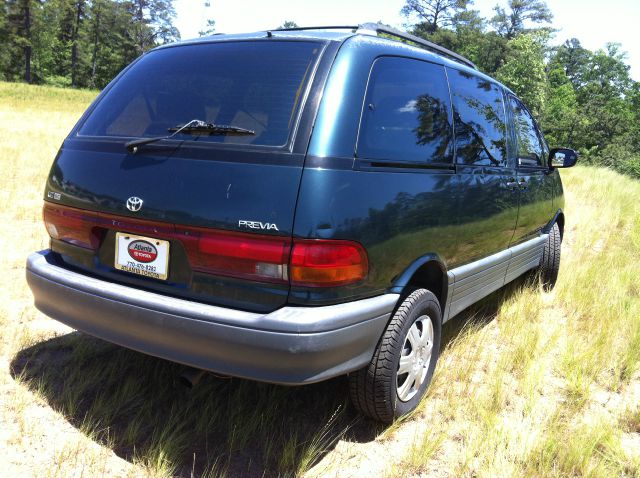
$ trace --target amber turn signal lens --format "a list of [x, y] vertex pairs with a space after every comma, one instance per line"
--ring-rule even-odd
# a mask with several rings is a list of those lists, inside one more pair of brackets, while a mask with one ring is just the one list
[[329, 287], [345, 285], [359, 282], [367, 276], [368, 270], [368, 259], [363, 246], [358, 243], [349, 241], [319, 240], [294, 240], [290, 264], [290, 274], [291, 284], [295, 286]]

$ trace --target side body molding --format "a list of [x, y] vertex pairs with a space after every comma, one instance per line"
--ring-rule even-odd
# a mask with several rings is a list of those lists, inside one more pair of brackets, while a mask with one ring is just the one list
[[540, 262], [548, 234], [543, 234], [536, 238], [511, 247], [505, 250], [471, 263], [453, 269], [447, 273], [448, 281], [448, 290], [446, 306], [443, 316], [443, 322], [452, 318], [464, 309], [510, 282], [525, 272], [536, 267]]

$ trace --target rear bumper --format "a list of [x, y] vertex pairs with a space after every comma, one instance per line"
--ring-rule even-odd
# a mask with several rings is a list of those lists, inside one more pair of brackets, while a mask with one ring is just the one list
[[253, 313], [187, 301], [112, 283], [67, 270], [52, 263], [49, 250], [29, 255], [26, 269], [27, 281], [33, 293], [36, 307], [45, 314], [78, 330], [128, 348], [180, 363], [228, 375], [275, 383], [300, 384], [317, 382], [362, 368], [369, 362], [398, 299], [398, 294], [386, 294], [368, 299], [324, 307], [284, 307], [268, 314]]

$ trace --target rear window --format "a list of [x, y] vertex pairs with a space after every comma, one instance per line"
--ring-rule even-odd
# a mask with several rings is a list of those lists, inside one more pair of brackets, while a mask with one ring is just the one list
[[162, 49], [146, 54], [110, 89], [78, 131], [78, 135], [117, 137], [152, 137], [167, 135], [169, 129], [196, 119], [219, 125], [231, 125], [256, 131], [254, 136], [197, 136], [178, 134], [179, 139], [210, 142], [281, 146], [287, 143], [296, 119], [305, 86], [321, 50], [321, 44], [315, 42], [265, 41], [237, 42], [200, 44]]

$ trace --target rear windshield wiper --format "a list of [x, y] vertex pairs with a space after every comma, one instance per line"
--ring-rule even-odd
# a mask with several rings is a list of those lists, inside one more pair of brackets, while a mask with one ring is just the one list
[[255, 131], [239, 127], [228, 125], [218, 125], [195, 119], [181, 125], [167, 129], [173, 134], [157, 137], [140, 139], [131, 141], [125, 144], [127, 150], [135, 154], [138, 150], [139, 146], [171, 138], [179, 133], [195, 135], [255, 135]]
[[184, 134], [203, 135], [255, 135], [255, 131], [231, 125], [219, 125], [196, 120], [198, 121], [190, 125], [188, 124], [181, 127], [177, 127], [169, 128], [169, 131], [175, 134], [179, 132]]

